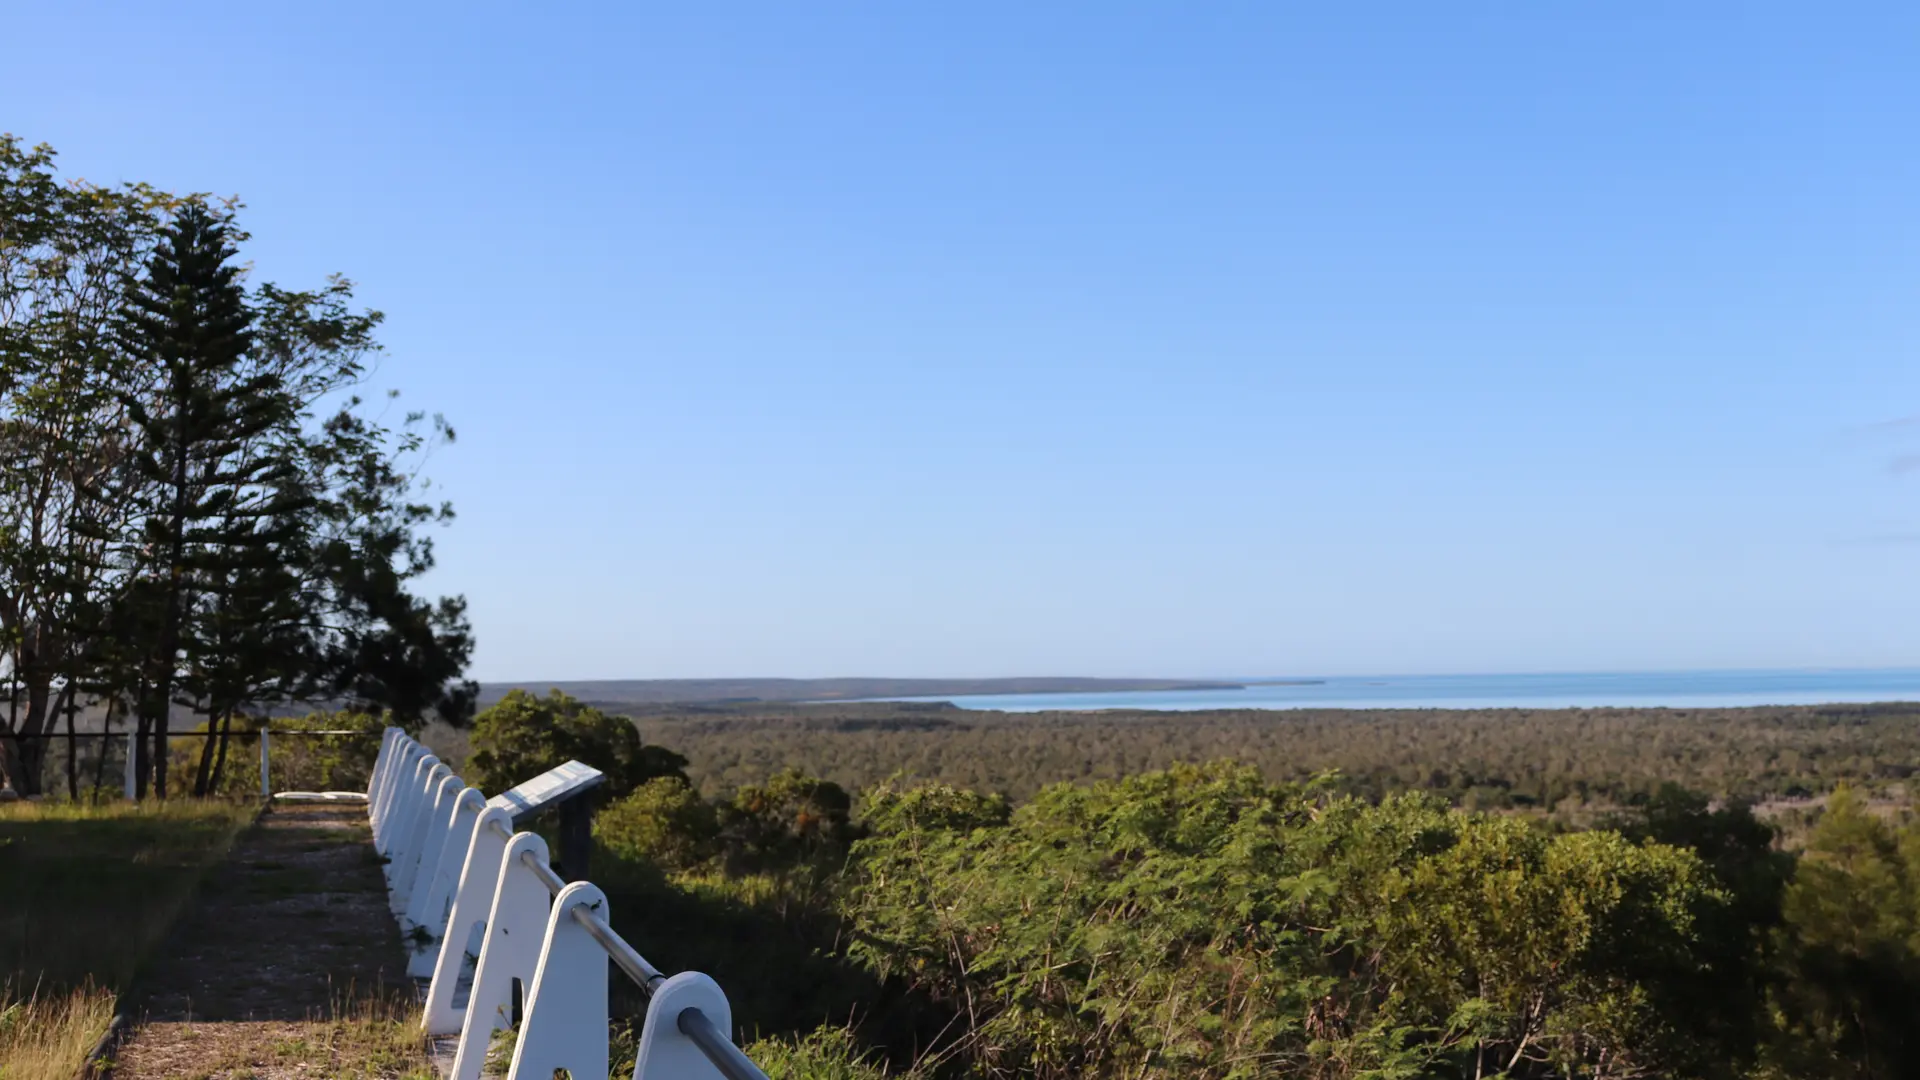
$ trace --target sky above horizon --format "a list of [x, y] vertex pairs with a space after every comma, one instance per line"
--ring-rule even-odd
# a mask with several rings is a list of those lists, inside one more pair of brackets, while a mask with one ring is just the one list
[[1920, 663], [1920, 141], [1920, 9], [1910, 5], [1227, 4], [109, 5], [15, 5], [0, 130], [55, 146], [69, 175], [241, 195], [257, 275], [293, 287], [342, 271], [387, 318], [380, 381], [459, 429], [429, 471], [459, 511], [428, 587], [469, 597], [483, 680], [761, 676], [1248, 675], [1910, 665]]

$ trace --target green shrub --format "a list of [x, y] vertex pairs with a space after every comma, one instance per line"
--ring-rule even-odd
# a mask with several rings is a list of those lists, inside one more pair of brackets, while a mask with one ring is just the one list
[[599, 811], [594, 821], [594, 837], [608, 850], [623, 858], [650, 863], [670, 872], [688, 870], [712, 858], [717, 850], [719, 827], [716, 810], [681, 777], [667, 776], [651, 779], [634, 792]]
[[851, 797], [838, 785], [790, 768], [772, 776], [764, 784], [742, 787], [721, 811], [721, 839], [730, 865], [737, 870], [759, 870], [843, 855], [854, 836], [850, 821]]
[[[970, 814], [914, 813], [910, 797], [887, 796], [874, 834], [854, 845], [851, 953], [883, 979], [897, 979], [970, 1019], [968, 1037], [956, 1048], [977, 1075], [1137, 1077], [1730, 1075], [1737, 1062], [1712, 1040], [1719, 998], [1700, 962], [1700, 929], [1727, 901], [1692, 851], [1627, 841], [1615, 833], [1550, 835], [1516, 819], [1460, 814], [1431, 796], [1392, 797], [1377, 805], [1264, 782], [1256, 771], [1223, 763], [1045, 789], [1000, 827], [951, 828]], [[934, 809], [971, 802], [937, 789], [919, 801]]]
[[543, 698], [516, 689], [477, 716], [471, 735], [466, 781], [489, 793], [499, 793], [570, 760], [579, 760], [607, 775], [599, 796], [603, 799], [621, 799], [655, 777], [684, 777], [685, 758], [661, 747], [645, 745], [629, 718], [610, 716], [555, 689]]
[[888, 783], [867, 796], [861, 817], [864, 825], [875, 833], [893, 833], [911, 829], [935, 829], [964, 832], [979, 828], [1005, 827], [1011, 816], [1011, 807], [1004, 795], [985, 795], [944, 784], [927, 784], [902, 790]]
[[1920, 1076], [1920, 1035], [1914, 1024], [1920, 993], [1920, 824], [1890, 822], [1874, 812], [1858, 791], [1843, 785], [1829, 799], [1786, 894], [1779, 952], [1787, 975], [1774, 990], [1781, 1030], [1771, 1051], [1783, 1075], [1808, 1076], [1835, 1061], [1856, 1063], [1859, 1069], [1846, 1075], [1868, 1078]]

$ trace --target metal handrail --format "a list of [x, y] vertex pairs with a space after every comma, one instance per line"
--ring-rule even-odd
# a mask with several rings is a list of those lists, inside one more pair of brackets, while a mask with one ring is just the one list
[[[768, 1080], [766, 1074], [719, 1030], [701, 1009], [691, 1007], [681, 1011], [676, 1020], [680, 1032], [688, 1037], [727, 1080]], [[586, 906], [572, 908], [571, 915], [595, 940], [622, 971], [650, 998], [657, 985], [668, 977], [652, 965], [615, 931], [605, 919]], [[568, 884], [533, 852], [522, 850], [520, 860], [551, 893], [556, 896]], [[487, 823], [496, 834], [511, 839], [512, 832], [497, 820], [489, 818]]]
[[617, 933], [605, 919], [585, 906], [578, 906], [572, 909], [572, 917], [584, 927], [607, 952], [612, 960], [650, 997], [655, 984], [665, 980], [666, 976], [651, 964]]
[[547, 865], [530, 851], [521, 851], [520, 861], [531, 870], [539, 881], [547, 888], [550, 894], [557, 896], [560, 891], [565, 888], [567, 883]]
[[765, 1073], [721, 1032], [700, 1009], [691, 1007], [681, 1011], [677, 1018], [677, 1028], [692, 1041], [727, 1080], [769, 1080]]

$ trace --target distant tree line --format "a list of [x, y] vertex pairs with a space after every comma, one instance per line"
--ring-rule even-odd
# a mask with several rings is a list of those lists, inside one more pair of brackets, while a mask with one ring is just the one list
[[1671, 781], [1719, 798], [1792, 801], [1822, 794], [1845, 782], [1868, 794], [1899, 794], [1920, 764], [1920, 704], [1687, 709], [1642, 708], [1435, 710], [1261, 710], [1000, 713], [931, 705], [876, 704], [659, 707], [632, 710], [643, 735], [688, 755], [688, 775], [704, 793], [718, 794], [792, 766], [856, 789], [868, 789], [897, 775], [1027, 799], [1054, 782], [1119, 778], [1184, 762], [1229, 758], [1255, 766], [1272, 781], [1298, 781], [1337, 771], [1340, 790], [1370, 798], [1407, 790], [1425, 790], [1469, 809], [1507, 809], [1573, 819], [1646, 798]]
[[[171, 717], [177, 707], [201, 716], [214, 736], [194, 744], [192, 792], [217, 788], [234, 720], [246, 711], [323, 701], [390, 713], [405, 724], [469, 713], [473, 688], [461, 680], [472, 645], [463, 599], [416, 596], [415, 580], [434, 563], [425, 527], [451, 519], [451, 506], [428, 498], [416, 469], [426, 450], [453, 435], [441, 419], [413, 412], [389, 421], [355, 394], [378, 351], [379, 312], [355, 309], [351, 283], [337, 276], [309, 291], [251, 281], [237, 253], [244, 240], [236, 203], [131, 184], [108, 187], [59, 177], [51, 149], [0, 134], [0, 687], [0, 783], [22, 795], [42, 791], [50, 735], [88, 709], [137, 733], [139, 790], [163, 796], [183, 785], [169, 776]], [[67, 789], [78, 795], [77, 754], [67, 753]]]

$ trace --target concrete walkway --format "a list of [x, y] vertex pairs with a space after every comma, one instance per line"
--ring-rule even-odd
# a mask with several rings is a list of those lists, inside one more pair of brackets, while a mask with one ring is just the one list
[[141, 985], [134, 1007], [142, 1021], [116, 1055], [112, 1075], [120, 1080], [218, 1080], [349, 1077], [432, 1077], [411, 1022], [415, 991], [404, 973], [404, 952], [387, 905], [380, 860], [371, 846], [363, 805], [278, 804], [242, 837]]

